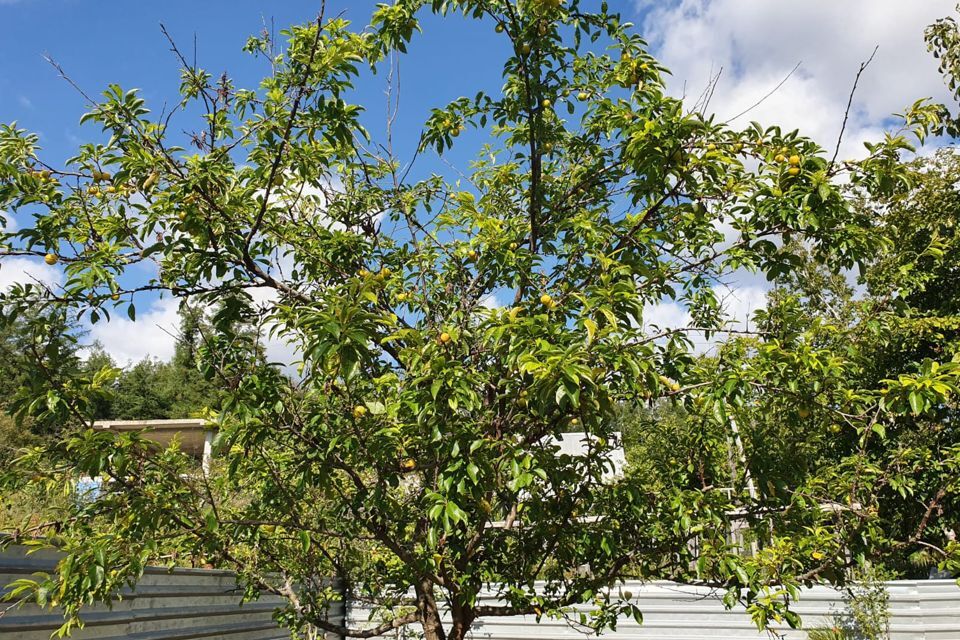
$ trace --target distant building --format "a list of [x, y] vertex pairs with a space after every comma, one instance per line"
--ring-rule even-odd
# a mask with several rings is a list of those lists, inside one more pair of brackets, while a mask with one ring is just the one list
[[209, 473], [212, 456], [212, 445], [217, 429], [205, 419], [168, 419], [164, 420], [107, 420], [94, 422], [95, 429], [120, 433], [134, 431], [140, 432], [141, 436], [166, 448], [176, 439], [182, 451], [199, 459], [204, 473]]
[[[554, 441], [559, 448], [558, 455], [569, 455], [577, 457], [586, 456], [589, 450], [589, 441], [592, 436], [582, 432], [570, 432], [560, 434], [559, 438]], [[605, 480], [617, 478], [622, 476], [626, 465], [625, 451], [623, 447], [621, 434], [618, 432], [613, 434], [615, 447], [608, 453], [607, 461], [610, 467], [603, 475]]]

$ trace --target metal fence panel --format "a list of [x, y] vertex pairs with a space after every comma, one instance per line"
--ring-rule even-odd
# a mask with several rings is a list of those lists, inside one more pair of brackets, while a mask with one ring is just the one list
[[[280, 628], [272, 619], [273, 612], [286, 603], [283, 597], [265, 594], [255, 601], [241, 604], [242, 592], [238, 589], [235, 573], [217, 570], [148, 568], [134, 590], [125, 592], [111, 607], [91, 606], [80, 614], [85, 626], [73, 632], [71, 637], [80, 640], [199, 640], [279, 640], [290, 638], [290, 632]], [[63, 622], [62, 613], [32, 605], [10, 608], [10, 603], [0, 603], [0, 640], [46, 640]], [[35, 572], [53, 572], [58, 558], [58, 554], [43, 551], [28, 555], [21, 546], [0, 553], [0, 589], [15, 579], [29, 576]], [[342, 609], [331, 613], [342, 619]]]
[[[620, 589], [632, 592], [632, 599], [644, 613], [643, 625], [639, 625], [632, 618], [620, 620], [616, 631], [603, 634], [618, 640], [757, 640], [776, 638], [788, 640], [806, 640], [806, 630], [792, 630], [783, 625], [770, 632], [759, 632], [744, 609], [725, 610], [718, 594], [705, 589], [663, 582], [650, 583], [628, 582]], [[953, 580], [893, 581], [886, 584], [889, 596], [890, 640], [960, 640], [960, 589]], [[566, 622], [545, 617], [538, 624], [533, 616], [483, 618], [474, 624], [473, 639], [480, 640], [585, 639], [586, 635]], [[842, 594], [825, 586], [804, 590], [794, 608], [803, 618], [805, 629], [832, 625], [832, 614], [845, 612]], [[370, 608], [351, 606], [348, 617], [354, 627], [368, 624]], [[482, 604], [495, 605], [499, 603], [491, 593], [481, 595]], [[405, 637], [399, 631], [395, 637]]]
[[[149, 568], [134, 590], [126, 594], [111, 607], [90, 607], [83, 615], [86, 626], [72, 635], [79, 640], [171, 640], [279, 640], [290, 636], [272, 621], [272, 612], [285, 603], [279, 596], [264, 595], [257, 601], [241, 605], [234, 573], [216, 570]], [[632, 598], [645, 614], [642, 626], [630, 619], [620, 620], [617, 631], [605, 635], [621, 640], [758, 640], [777, 636], [758, 632], [743, 609], [725, 610], [717, 594], [705, 589], [662, 582], [651, 583], [627, 582], [620, 589], [632, 592]], [[960, 589], [952, 579], [887, 582], [891, 620], [891, 640], [960, 640]], [[584, 638], [584, 633], [563, 621], [545, 618], [538, 624], [532, 616], [479, 619], [472, 635], [477, 640], [512, 640]], [[63, 621], [59, 612], [30, 605], [5, 611], [0, 617], [0, 640], [47, 640]], [[846, 610], [841, 594], [831, 589], [820, 587], [804, 590], [795, 608], [808, 628], [829, 625], [832, 614]], [[0, 552], [0, 586], [38, 571], [53, 572], [58, 556], [48, 551], [27, 555], [22, 547]], [[348, 607], [350, 627], [368, 624], [370, 610], [360, 606]], [[787, 640], [804, 640], [807, 632], [780, 628], [775, 631]], [[483, 604], [497, 604], [493, 592], [482, 595]], [[344, 608], [331, 612], [333, 620], [343, 620]]]

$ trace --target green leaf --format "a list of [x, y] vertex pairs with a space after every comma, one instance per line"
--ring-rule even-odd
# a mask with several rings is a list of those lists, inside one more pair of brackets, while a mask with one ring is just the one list
[[597, 325], [596, 322], [589, 318], [584, 318], [583, 323], [588, 333], [587, 344], [592, 343], [595, 337], [597, 329]]
[[310, 549], [311, 545], [311, 537], [308, 531], [302, 529], [299, 533], [301, 548], [304, 553], [308, 553]]
[[205, 514], [205, 526], [207, 530], [212, 533], [216, 533], [219, 529], [220, 524], [216, 514], [213, 509], [208, 509]]

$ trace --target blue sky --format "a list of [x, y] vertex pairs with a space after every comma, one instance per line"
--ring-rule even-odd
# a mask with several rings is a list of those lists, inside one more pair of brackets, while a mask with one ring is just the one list
[[[789, 4], [764, 0], [609, 0], [632, 20], [673, 75], [669, 88], [675, 94], [697, 98], [711, 77], [722, 70], [710, 109], [724, 119], [759, 101], [789, 75], [783, 86], [743, 118], [797, 128], [830, 148], [835, 142], [854, 75], [860, 63], [879, 45], [877, 56], [861, 80], [840, 156], [861, 154], [863, 141], [880, 137], [890, 114], [924, 95], [948, 100], [934, 62], [922, 45], [923, 26], [953, 10], [954, 0], [806, 0]], [[140, 88], [153, 109], [177, 100], [178, 68], [158, 25], [164, 23], [183, 50], [192, 54], [195, 35], [199, 65], [213, 73], [228, 72], [239, 86], [253, 87], [266, 72], [264, 63], [240, 52], [247, 37], [272, 24], [278, 29], [314, 18], [320, 1], [180, 0], [157, 2], [106, 0], [0, 0], [0, 122], [13, 122], [40, 134], [46, 157], [56, 162], [71, 155], [77, 143], [97, 138], [97, 130], [78, 126], [84, 100], [41, 57], [48, 53], [92, 96], [114, 81], [125, 88]], [[396, 129], [412, 149], [428, 110], [462, 95], [499, 90], [501, 65], [508, 53], [505, 38], [496, 36], [491, 25], [455, 17], [443, 21], [425, 16], [424, 29], [402, 61], [402, 110]], [[147, 355], [170, 356], [177, 308], [168, 299], [139, 310], [136, 325], [123, 318], [93, 328], [92, 337], [100, 340], [121, 364]], [[762, 304], [767, 284], [744, 274], [725, 293], [731, 318], [742, 321]], [[383, 78], [362, 83], [353, 99], [367, 107], [367, 125], [382, 130], [386, 107]], [[0, 289], [29, 275], [56, 282], [58, 270], [21, 258], [0, 264]], [[358, 26], [365, 25], [375, 3], [370, 0], [327, 0], [327, 16], [342, 13]], [[662, 326], [680, 326], [688, 320], [685, 309], [669, 301], [649, 310], [649, 318]], [[464, 170], [479, 142], [466, 134], [445, 161]], [[418, 164], [419, 172], [451, 172], [434, 155]], [[180, 128], [193, 127], [186, 119]]]
[[[73, 0], [0, 0], [0, 121], [17, 121], [24, 128], [40, 133], [46, 151], [56, 158], [68, 157], [77, 142], [96, 134], [94, 130], [82, 130], [77, 123], [85, 102], [43, 58], [46, 53], [59, 62], [75, 82], [94, 96], [108, 83], [115, 82], [126, 88], [141, 88], [148, 103], [156, 108], [177, 100], [178, 66], [159, 27], [163, 23], [185, 53], [192, 54], [195, 36], [198, 64], [216, 75], [226, 70], [240, 86], [254, 87], [267, 70], [264, 62], [240, 52], [247, 37], [273, 24], [277, 30], [315, 18], [320, 5], [317, 1], [264, 2], [251, 0], [142, 2], [107, 0], [84, 2]], [[436, 18], [424, 18], [427, 37], [416, 39], [403, 63], [403, 124], [416, 133], [428, 109], [479, 89], [496, 90], [500, 85], [500, 65], [507, 53], [505, 39], [471, 21], [457, 17], [444, 21], [440, 29]], [[371, 125], [382, 124], [386, 104], [380, 80], [359, 85], [355, 100], [367, 107]], [[376, 3], [369, 0], [328, 0], [326, 16], [343, 14], [358, 27], [366, 24]]]

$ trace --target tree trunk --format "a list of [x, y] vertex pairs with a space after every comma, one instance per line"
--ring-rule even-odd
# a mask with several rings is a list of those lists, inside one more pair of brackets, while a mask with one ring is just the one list
[[471, 627], [475, 617], [473, 609], [469, 607], [460, 606], [455, 604], [452, 613], [453, 619], [448, 640], [464, 640]]
[[421, 622], [424, 633], [424, 640], [447, 640], [442, 624], [438, 607], [433, 592], [433, 584], [429, 579], [424, 579], [416, 587], [416, 591], [418, 599], [418, 605], [421, 615]]
[[457, 593], [450, 599], [451, 607], [451, 614], [452, 622], [448, 640], [464, 640], [476, 617], [475, 609], [467, 602], [462, 601], [462, 594]]

